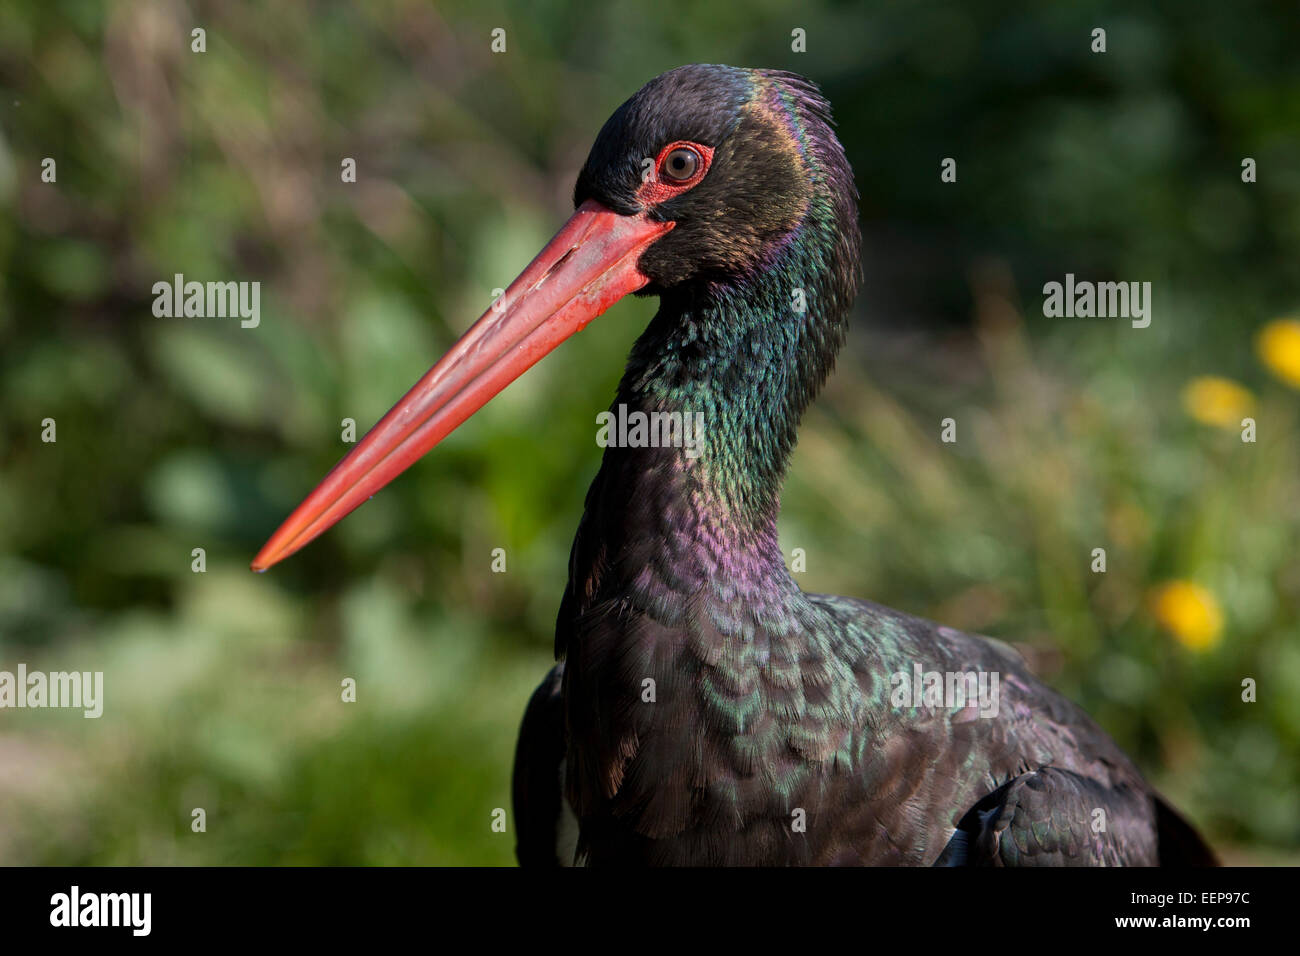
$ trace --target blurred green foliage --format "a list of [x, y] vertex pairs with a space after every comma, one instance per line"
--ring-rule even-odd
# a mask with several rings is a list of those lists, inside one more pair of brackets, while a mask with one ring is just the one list
[[[604, 117], [653, 74], [695, 60], [793, 69], [820, 81], [833, 103], [862, 194], [867, 284], [838, 374], [808, 418], [787, 489], [782, 542], [807, 551], [806, 589], [853, 594], [1022, 644], [1048, 679], [1085, 705], [1234, 860], [1292, 860], [1300, 846], [1300, 416], [1299, 393], [1268, 377], [1251, 344], [1264, 321], [1300, 309], [1300, 78], [1294, 5], [1011, 3], [608, 3], [102, 4], [67, 1], [0, 5], [0, 666], [105, 671], [105, 716], [94, 721], [66, 711], [0, 711], [0, 861], [31, 863], [510, 863], [514, 835], [490, 832], [492, 809], [508, 806], [513, 739], [528, 693], [549, 665], [553, 621], [585, 488], [600, 460], [593, 426], [654, 303], [627, 301], [516, 383], [426, 460], [304, 553], [262, 577], [245, 568], [266, 536], [344, 451], [342, 419], [366, 429], [487, 305], [563, 219], [575, 173]], [[1066, 274], [1154, 282], [1153, 325], [1041, 318], [1040, 287]], [[262, 323], [153, 317], [151, 286], [172, 277], [262, 282]], [[1223, 608], [1223, 637], [1203, 650], [1178, 642], [1151, 617], [1149, 593], [1165, 580], [1199, 581]], [[1179, 402], [1188, 379], [1226, 375], [1253, 393], [1259, 442], [1193, 421]], [[960, 422], [956, 446], [938, 443], [940, 418]], [[939, 183], [943, 156], [959, 159], [958, 183]], [[1093, 27], [1108, 29], [1108, 53], [1088, 51]], [[358, 703], [339, 703], [342, 678], [358, 680]], [[1259, 680], [1259, 703], [1241, 703], [1242, 678]], [[495, 547], [507, 549], [508, 573], [487, 572]], [[1258, 183], [1240, 182], [1243, 156], [1258, 160]], [[1108, 549], [1107, 573], [1089, 571], [1092, 548]], [[357, 159], [358, 182], [340, 182], [341, 158]], [[192, 808], [207, 810], [207, 833], [190, 832]], [[507, 29], [507, 52], [489, 51], [494, 27]], [[192, 28], [206, 29], [206, 53], [190, 52]], [[790, 51], [794, 27], [807, 30], [807, 53]], [[40, 181], [44, 157], [57, 160], [57, 183]], [[40, 441], [43, 419], [56, 419], [58, 443]], [[207, 572], [190, 571], [196, 547], [206, 549]]]

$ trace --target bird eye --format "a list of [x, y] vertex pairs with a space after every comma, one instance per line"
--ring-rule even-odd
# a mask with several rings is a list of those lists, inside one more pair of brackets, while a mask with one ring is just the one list
[[670, 181], [682, 182], [690, 179], [695, 175], [701, 164], [701, 158], [698, 152], [688, 147], [679, 147], [672, 150], [664, 159], [661, 169], [662, 175]]

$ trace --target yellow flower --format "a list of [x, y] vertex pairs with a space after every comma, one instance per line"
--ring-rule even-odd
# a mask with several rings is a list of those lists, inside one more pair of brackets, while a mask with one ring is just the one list
[[1257, 352], [1264, 365], [1283, 382], [1295, 388], [1300, 388], [1300, 319], [1288, 318], [1270, 321], [1259, 332], [1256, 341]]
[[1188, 649], [1203, 652], [1217, 644], [1223, 628], [1223, 615], [1214, 596], [1206, 589], [1189, 581], [1172, 581], [1158, 587], [1150, 595], [1151, 609], [1157, 621]]
[[1244, 387], [1230, 380], [1214, 376], [1204, 376], [1193, 379], [1185, 386], [1182, 393], [1183, 406], [1191, 417], [1203, 424], [1227, 428], [1239, 427], [1242, 418], [1249, 414], [1254, 405], [1254, 398], [1251, 392]]

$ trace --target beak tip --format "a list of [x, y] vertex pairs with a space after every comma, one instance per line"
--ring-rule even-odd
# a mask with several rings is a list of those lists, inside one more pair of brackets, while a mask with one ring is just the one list
[[250, 563], [250, 569], [255, 573], [261, 574], [266, 572], [272, 566], [278, 562], [279, 558], [272, 555], [268, 555], [265, 548], [258, 553]]

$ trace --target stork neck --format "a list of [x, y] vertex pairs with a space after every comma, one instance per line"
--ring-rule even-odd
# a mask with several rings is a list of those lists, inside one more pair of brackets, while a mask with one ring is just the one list
[[704, 494], [715, 510], [751, 530], [774, 527], [779, 507], [779, 495], [802, 412], [822, 384], [842, 339], [842, 314], [826, 314], [828, 303], [807, 252], [791, 243], [773, 263], [729, 284], [718, 283], [664, 294], [658, 314], [632, 350], [617, 401], [646, 412], [679, 412], [699, 427], [695, 446], [681, 449], [677, 457], [693, 491]]
[[784, 395], [788, 378], [785, 361], [790, 346], [780, 329], [780, 321], [760, 314], [755, 304], [718, 297], [665, 303], [634, 351], [616, 402], [644, 413], [680, 415], [685, 426], [683, 447], [672, 449], [673, 471], [680, 476], [683, 490], [702, 497], [711, 511], [751, 531], [775, 525], [780, 489], [797, 426]]
[[[592, 495], [603, 500], [596, 506], [626, 534], [645, 542], [659, 538], [682, 571], [710, 577], [742, 571], [749, 577], [789, 582], [776, 531], [780, 490], [802, 411], [822, 383], [841, 339], [841, 314], [826, 315], [818, 306], [819, 285], [794, 250], [782, 260], [738, 282], [664, 294], [659, 312], [633, 349], [612, 410], [615, 419], [630, 414], [680, 416], [687, 439], [680, 447], [609, 447]], [[822, 294], [822, 305], [836, 300]]]

